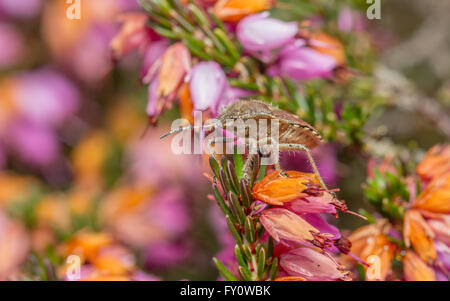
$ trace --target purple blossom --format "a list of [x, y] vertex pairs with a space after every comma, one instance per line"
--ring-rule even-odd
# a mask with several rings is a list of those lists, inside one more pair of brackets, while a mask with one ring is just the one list
[[323, 54], [311, 48], [304, 46], [305, 42], [302, 40], [297, 40], [295, 43], [287, 45], [280, 53], [280, 57], [279, 64], [276, 69], [273, 69], [281, 75], [286, 76], [294, 80], [309, 80], [319, 78], [326, 78], [331, 77], [333, 69], [337, 66], [337, 62], [331, 55]]
[[298, 32], [298, 27], [296, 22], [284, 22], [277, 19], [269, 18], [269, 12], [263, 12], [263, 13], [252, 15], [245, 18], [237, 25], [237, 37], [243, 46], [248, 51], [268, 51], [282, 47], [292, 40]]
[[18, 81], [19, 85], [15, 93], [15, 97], [16, 103], [24, 117], [34, 123], [44, 126], [58, 126], [73, 115], [78, 108], [80, 100], [80, 96], [78, 91], [74, 85], [63, 75], [49, 69], [43, 69], [23, 74], [18, 76]]
[[57, 137], [54, 132], [47, 128], [25, 121], [18, 121], [12, 124], [11, 124], [6, 134], [6, 140], [10, 148], [17, 154], [18, 154], [23, 161], [37, 167], [49, 166], [59, 155], [60, 149]]
[[201, 62], [194, 66], [190, 75], [190, 90], [192, 101], [194, 105], [194, 109], [201, 110], [211, 109], [214, 112], [216, 112], [224, 94], [224, 92], [228, 85], [226, 76], [220, 65], [212, 61]]

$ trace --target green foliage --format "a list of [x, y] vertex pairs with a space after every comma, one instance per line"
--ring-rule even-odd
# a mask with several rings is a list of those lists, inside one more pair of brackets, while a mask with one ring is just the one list
[[400, 169], [395, 174], [388, 171], [382, 173], [379, 169], [375, 168], [373, 177], [368, 179], [366, 183], [363, 185], [363, 189], [365, 196], [370, 203], [375, 206], [380, 213], [393, 221], [402, 221], [410, 196], [408, 189]]

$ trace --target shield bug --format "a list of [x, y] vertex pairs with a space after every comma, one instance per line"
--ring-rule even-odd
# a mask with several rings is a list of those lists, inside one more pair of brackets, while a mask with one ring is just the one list
[[[267, 127], [268, 131], [265, 137], [262, 137], [259, 131], [256, 137], [250, 137], [250, 130], [247, 126], [244, 131], [244, 135], [234, 132], [235, 136], [243, 138], [247, 145], [253, 144], [259, 146], [269, 146], [268, 141], [273, 149], [275, 145], [278, 150], [305, 151], [315, 174], [319, 180], [322, 187], [328, 190], [321, 177], [310, 150], [318, 145], [322, 142], [322, 138], [319, 132], [310, 125], [298, 117], [285, 111], [258, 100], [247, 99], [240, 100], [224, 107], [214, 123], [202, 126], [189, 126], [176, 128], [160, 137], [162, 139], [172, 134], [186, 130], [197, 129], [207, 129], [228, 128], [238, 121], [246, 122], [250, 120], [260, 121], [265, 120], [269, 125], [272, 121], [278, 123], [278, 133], [270, 133], [271, 127]], [[209, 141], [208, 146], [210, 152], [214, 157], [214, 152], [211, 144], [229, 142], [230, 138], [221, 137]], [[254, 157], [249, 155], [246, 161], [244, 168], [248, 167]], [[281, 170], [279, 163], [279, 156], [277, 156], [276, 169]], [[273, 134], [277, 134], [277, 142], [270, 138]], [[232, 141], [237, 138], [231, 138]]]

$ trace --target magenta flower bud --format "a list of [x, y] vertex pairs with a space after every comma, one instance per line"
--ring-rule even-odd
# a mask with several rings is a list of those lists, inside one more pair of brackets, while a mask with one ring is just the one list
[[329, 55], [320, 53], [313, 49], [300, 46], [303, 43], [296, 41], [296, 45], [289, 45], [281, 51], [280, 56], [279, 72], [283, 75], [295, 80], [309, 80], [319, 78], [329, 78], [332, 74], [332, 70], [336, 67], [337, 63], [333, 57]]
[[190, 76], [190, 84], [189, 88], [193, 104], [195, 110], [203, 110], [210, 109], [215, 111], [220, 103], [224, 94], [224, 92], [228, 85], [226, 76], [220, 65], [215, 62], [210, 61], [208, 62], [199, 62], [192, 70]]
[[273, 18], [269, 18], [269, 13], [267, 12], [249, 16], [243, 19], [237, 26], [237, 37], [245, 49], [249, 51], [268, 51], [279, 48], [285, 45], [289, 42], [293, 40], [298, 31], [298, 27], [296, 22], [285, 22]]

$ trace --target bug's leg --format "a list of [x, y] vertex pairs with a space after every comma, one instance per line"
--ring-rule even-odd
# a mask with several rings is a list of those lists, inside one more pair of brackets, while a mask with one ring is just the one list
[[313, 169], [314, 173], [318, 179], [322, 187], [328, 192], [332, 194], [335, 199], [337, 195], [333, 192], [329, 191], [329, 190], [325, 184], [320, 174], [316, 164], [315, 161], [312, 156], [309, 148], [301, 144], [281, 144], [279, 145], [280, 149], [289, 150], [304, 150], [307, 155], [309, 161]]
[[[280, 145], [270, 137], [266, 137], [264, 138], [263, 138], [258, 141], [258, 145], [265, 147], [271, 147], [271, 150], [272, 152], [276, 144], [277, 146], [278, 144], [278, 150]], [[276, 158], [276, 162], [274, 163], [276, 170], [281, 170], [283, 174], [283, 175], [287, 176], [287, 175], [283, 170], [280, 163], [279, 154], [278, 155]], [[270, 145], [268, 144], [269, 140], [271, 144]]]
[[250, 184], [251, 175], [254, 160], [258, 160], [258, 152], [252, 153], [252, 150], [255, 149], [257, 150], [257, 143], [255, 139], [250, 138], [246, 138], [245, 140], [246, 145], [249, 145], [249, 153], [245, 161], [243, 169], [243, 175]]
[[218, 161], [213, 148], [213, 143], [214, 145], [217, 143], [224, 143], [231, 142], [235, 141], [235, 138], [219, 137], [215, 137], [217, 138], [211, 139], [209, 140], [207, 146], [208, 150], [210, 154], [213, 158], [214, 160]]

